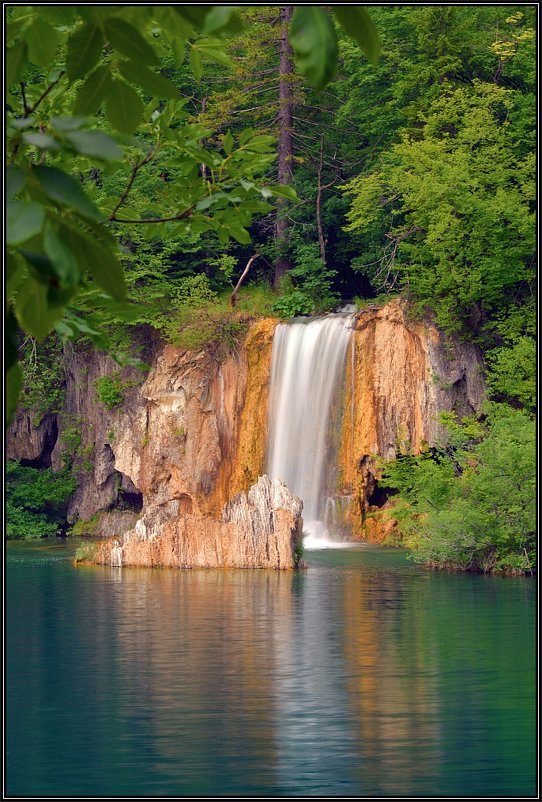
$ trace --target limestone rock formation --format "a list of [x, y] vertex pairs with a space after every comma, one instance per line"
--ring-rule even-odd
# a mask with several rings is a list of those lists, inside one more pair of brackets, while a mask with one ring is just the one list
[[371, 505], [371, 497], [376, 488], [379, 474], [375, 457], [390, 460], [396, 457], [399, 450], [417, 453], [426, 445], [438, 445], [445, 437], [445, 430], [438, 420], [440, 411], [455, 411], [459, 418], [479, 412], [484, 398], [484, 381], [481, 355], [476, 346], [444, 337], [433, 325], [409, 319], [407, 303], [397, 299], [380, 308], [362, 311], [358, 317], [347, 368], [345, 408], [341, 462], [344, 492], [352, 496], [350, 523], [358, 537], [371, 533], [360, 528]]
[[[231, 538], [244, 503], [251, 505], [250, 498], [223, 517], [224, 507], [233, 494], [248, 490], [265, 471], [269, 383], [272, 345], [276, 319], [264, 319], [252, 324], [236, 350], [220, 362], [209, 348], [194, 353], [158, 341], [150, 331], [140, 333], [140, 358], [150, 366], [146, 374], [130, 366], [121, 370], [111, 358], [90, 348], [66, 345], [63, 365], [66, 378], [65, 404], [61, 412], [34, 422], [28, 413], [19, 412], [6, 437], [8, 457], [44, 467], [60, 468], [68, 459], [79, 482], [68, 511], [68, 522], [87, 521], [85, 532], [118, 537], [134, 527], [134, 520], [149, 533], [162, 532], [159, 540], [153, 536], [153, 564], [158, 564], [158, 551], [168, 565], [167, 544], [190, 543], [190, 551], [174, 560], [193, 560], [198, 532], [203, 564], [241, 560], [242, 546], [223, 546], [213, 558], [210, 553]], [[456, 410], [460, 416], [479, 410], [484, 394], [481, 358], [475, 346], [444, 338], [435, 327], [410, 320], [406, 304], [400, 300], [360, 312], [348, 356], [340, 462], [341, 484], [336, 505], [350, 530], [358, 537], [367, 535], [362, 528], [368, 512], [379, 506], [377, 457], [392, 459], [400, 445], [417, 453], [424, 443], [435, 446], [444, 433], [437, 418], [440, 411]], [[109, 409], [100, 401], [97, 390], [100, 381], [114, 376], [122, 385], [123, 402]], [[271, 554], [263, 560], [276, 564], [279, 558]], [[288, 559], [280, 552], [281, 566]]]
[[132, 531], [99, 544], [95, 559], [96, 563], [116, 566], [155, 566], [185, 568], [267, 568], [286, 569], [296, 567], [296, 549], [302, 541], [302, 502], [279, 480], [272, 481], [265, 475], [246, 493], [240, 493], [225, 505], [220, 519], [194, 511], [188, 496], [151, 505]]

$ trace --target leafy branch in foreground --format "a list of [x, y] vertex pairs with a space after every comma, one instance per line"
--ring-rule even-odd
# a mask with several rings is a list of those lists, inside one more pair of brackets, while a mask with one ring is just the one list
[[[166, 58], [185, 70], [186, 61], [197, 80], [208, 60], [228, 68], [230, 61], [218, 37], [241, 29], [235, 7], [207, 6], [12, 6], [7, 8], [7, 247], [7, 418], [14, 413], [22, 381], [18, 342], [19, 329], [41, 342], [53, 329], [62, 339], [88, 335], [98, 347], [109, 347], [104, 330], [109, 319], [105, 308], [95, 310], [91, 324], [81, 296], [99, 290], [120, 306], [126, 301], [126, 287], [117, 239], [110, 229], [112, 224], [142, 225], [178, 223], [189, 237], [213, 230], [223, 246], [231, 239], [247, 245], [251, 240], [248, 230], [254, 215], [265, 211], [267, 198], [296, 198], [289, 186], [270, 187], [259, 178], [275, 158], [273, 138], [246, 131], [225, 139], [223, 155], [215, 146], [201, 144], [213, 132], [187, 123], [186, 99], [177, 84], [160, 68]], [[290, 36], [300, 69], [315, 87], [322, 87], [333, 73], [336, 59], [336, 32], [326, 12], [319, 8], [297, 8]], [[151, 163], [160, 151], [183, 177], [147, 216], [125, 207], [140, 171]], [[378, 38], [364, 9], [336, 7], [337, 18], [373, 59], [378, 54]], [[123, 193], [115, 198], [98, 198], [88, 174], [98, 172], [106, 185], [115, 175], [124, 173], [131, 162]], [[326, 66], [321, 70], [320, 46], [324, 48]]]

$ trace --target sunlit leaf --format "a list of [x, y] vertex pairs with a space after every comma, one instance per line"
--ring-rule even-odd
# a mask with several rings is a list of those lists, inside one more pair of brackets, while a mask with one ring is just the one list
[[234, 141], [233, 134], [232, 136], [231, 131], [228, 131], [224, 138], [223, 143], [223, 147], [226, 154], [228, 155], [232, 152]]
[[212, 6], [205, 18], [203, 28], [203, 33], [207, 34], [219, 31], [225, 31], [235, 33], [240, 32], [243, 28], [242, 23], [237, 13], [237, 7], [216, 5]]
[[48, 134], [37, 132], [23, 134], [23, 140], [27, 143], [35, 146], [41, 149], [48, 150], [60, 150], [60, 145], [53, 137]]

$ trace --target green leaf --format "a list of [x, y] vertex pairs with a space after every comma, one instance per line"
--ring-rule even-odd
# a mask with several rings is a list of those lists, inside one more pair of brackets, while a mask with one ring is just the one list
[[121, 74], [129, 81], [138, 85], [147, 93], [162, 98], [177, 99], [179, 96], [179, 91], [173, 82], [159, 74], [152, 72], [152, 70], [132, 62], [122, 62], [119, 66]]
[[292, 46], [298, 68], [307, 78], [314, 89], [319, 90], [327, 85], [335, 73], [337, 57], [337, 41], [334, 26], [329, 16], [322, 8], [315, 6], [296, 6], [289, 31], [289, 40]]
[[32, 275], [39, 280], [48, 285], [51, 280], [58, 282], [58, 277], [55, 271], [54, 266], [48, 257], [42, 253], [21, 248], [20, 252], [24, 257], [27, 263], [33, 268]]
[[84, 155], [101, 159], [117, 161], [123, 159], [123, 153], [117, 142], [110, 136], [101, 131], [94, 130], [92, 131], [79, 131], [66, 134], [66, 138], [74, 147], [77, 152]]
[[11, 47], [6, 50], [6, 67], [7, 89], [19, 83], [28, 62], [27, 53], [27, 47], [25, 42], [21, 40]]
[[191, 68], [195, 78], [199, 81], [203, 74], [203, 66], [201, 56], [199, 52], [192, 45], [189, 54], [189, 59]]
[[270, 151], [271, 146], [275, 144], [276, 140], [276, 137], [269, 135], [258, 135], [243, 144], [243, 148], [248, 151], [260, 153], [266, 153]]
[[295, 191], [291, 186], [285, 185], [274, 185], [267, 188], [273, 196], [286, 198], [292, 200], [297, 200], [298, 197]]
[[177, 67], [181, 67], [184, 63], [186, 56], [186, 39], [174, 38], [171, 44], [173, 57]]
[[62, 229], [63, 238], [70, 249], [75, 255], [81, 269], [90, 273], [99, 286], [114, 298], [120, 301], [124, 300], [126, 292], [122, 265], [110, 248], [102, 245], [94, 238], [76, 226], [63, 224]]
[[32, 126], [33, 126], [36, 120], [35, 116], [26, 117], [13, 119], [9, 121], [9, 125], [17, 130], [23, 130]]
[[45, 216], [43, 207], [37, 203], [28, 203], [16, 200], [8, 200], [7, 207], [7, 216], [6, 241], [8, 245], [17, 245], [22, 243], [34, 236], [40, 233], [43, 227]]
[[144, 114], [144, 108], [143, 103], [139, 95], [126, 82], [116, 79], [113, 83], [112, 88], [107, 99], [106, 106], [108, 119], [113, 126], [121, 132], [130, 133], [136, 128], [142, 119]]
[[234, 139], [229, 129], [224, 138], [223, 143], [223, 147], [226, 154], [230, 155], [233, 149]]
[[179, 5], [174, 5], [174, 10], [182, 17], [197, 27], [201, 29], [206, 18], [210, 12], [212, 7], [203, 5]]
[[232, 61], [222, 48], [222, 43], [217, 39], [212, 39], [199, 39], [193, 46], [201, 55], [206, 57], [209, 60], [227, 67], [230, 68], [234, 65]]
[[59, 37], [57, 32], [42, 17], [37, 17], [33, 23], [27, 30], [25, 35], [28, 51], [28, 57], [33, 64], [44, 67], [49, 65], [52, 61], [56, 53], [59, 42]]
[[23, 171], [15, 165], [9, 165], [6, 170], [6, 194], [8, 198], [15, 196], [22, 188], [24, 186], [25, 178]]
[[226, 225], [226, 226], [231, 235], [233, 236], [236, 241], [242, 244], [250, 244], [252, 241], [249, 232], [240, 225], [235, 223], [230, 223]]
[[219, 31], [225, 31], [235, 33], [242, 31], [243, 27], [242, 23], [236, 12], [236, 7], [213, 5], [205, 18], [203, 28], [203, 33], [207, 34]]
[[87, 196], [79, 183], [72, 177], [57, 168], [38, 166], [32, 169], [46, 195], [52, 200], [74, 210], [83, 216], [95, 220], [101, 220], [100, 212]]
[[123, 19], [113, 17], [107, 19], [105, 23], [105, 31], [111, 45], [122, 54], [144, 65], [155, 65], [159, 63], [158, 57], [153, 49], [138, 31], [138, 30]]
[[372, 64], [377, 64], [381, 50], [381, 42], [378, 32], [367, 11], [364, 7], [353, 5], [344, 5], [340, 6], [331, 6], [334, 12], [341, 25], [347, 34], [357, 41]]
[[59, 132], [74, 131], [79, 129], [88, 121], [86, 116], [70, 116], [68, 117], [51, 117], [50, 121], [53, 128]]
[[39, 15], [52, 24], [61, 26], [68, 25], [73, 21], [76, 14], [76, 10], [74, 6], [70, 5], [41, 5], [39, 8]]
[[48, 285], [35, 278], [29, 273], [26, 279], [19, 289], [15, 299], [15, 311], [21, 328], [27, 333], [35, 337], [38, 341], [42, 341], [53, 328], [56, 321], [62, 318], [64, 310], [60, 307], [53, 307], [49, 305], [48, 296]]
[[66, 66], [69, 80], [73, 81], [84, 76], [97, 64], [102, 52], [103, 41], [102, 34], [99, 28], [93, 24], [89, 23], [84, 23], [69, 37], [67, 45]]
[[16, 411], [19, 397], [22, 386], [23, 376], [20, 366], [17, 361], [6, 371], [6, 425], [10, 424]]
[[25, 271], [24, 264], [17, 253], [8, 251], [6, 255], [6, 298], [10, 299], [14, 294], [20, 285], [25, 276]]
[[22, 139], [28, 144], [34, 145], [41, 149], [48, 150], [60, 150], [60, 145], [53, 137], [47, 134], [39, 132], [34, 133], [24, 133]]
[[44, 249], [47, 256], [51, 262], [62, 287], [69, 288], [77, 287], [80, 279], [80, 275], [78, 263], [74, 255], [66, 244], [61, 238], [51, 223], [47, 221], [44, 233]]
[[111, 90], [113, 84], [109, 65], [103, 65], [94, 70], [86, 79], [82, 86], [79, 87], [73, 108], [74, 114], [79, 115], [94, 115], [98, 110], [101, 104]]

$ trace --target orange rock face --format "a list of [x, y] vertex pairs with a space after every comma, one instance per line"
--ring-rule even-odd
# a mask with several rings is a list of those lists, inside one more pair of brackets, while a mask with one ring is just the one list
[[302, 541], [302, 502], [278, 480], [272, 481], [264, 475], [245, 493], [239, 494], [225, 505], [220, 520], [197, 512], [185, 512], [178, 500], [150, 506], [133, 530], [99, 545], [95, 561], [102, 565], [147, 567], [157, 566], [183, 568], [199, 567], [208, 568], [259, 568], [290, 569], [296, 566], [296, 550]]
[[355, 536], [380, 541], [374, 522], [365, 527], [365, 518], [379, 473], [376, 458], [391, 460], [400, 452], [418, 453], [425, 445], [438, 445], [446, 432], [439, 422], [439, 412], [455, 410], [460, 417], [479, 411], [484, 395], [484, 385], [479, 354], [473, 345], [444, 341], [437, 329], [426, 324], [408, 320], [406, 303], [396, 300], [377, 310], [372, 309], [360, 312], [348, 359], [341, 457], [342, 480], [345, 490], [352, 498], [349, 521]]
[[[35, 428], [26, 414], [20, 413], [8, 433], [7, 446], [9, 458], [39, 460], [46, 455], [55, 469], [61, 467], [65, 432], [74, 427], [81, 435], [78, 460], [92, 463], [92, 471], [80, 469], [78, 489], [69, 509], [69, 522], [101, 515], [101, 533], [122, 535], [118, 510], [124, 510], [126, 499], [140, 497], [133, 511], [152, 538], [133, 537], [123, 545], [123, 554], [136, 564], [246, 565], [249, 561], [242, 538], [235, 546], [234, 524], [223, 517], [226, 503], [236, 494], [249, 489], [265, 471], [271, 355], [276, 319], [264, 319], [253, 324], [235, 353], [219, 363], [209, 351], [191, 352], [154, 342], [145, 357], [151, 368], [144, 383], [136, 370], [125, 369], [121, 377], [128, 383], [123, 404], [109, 410], [96, 399], [96, 381], [116, 373], [118, 366], [101, 353], [72, 349], [66, 357], [66, 408], [59, 416], [48, 416]], [[459, 417], [478, 411], [485, 396], [480, 356], [474, 346], [443, 339], [435, 328], [409, 319], [406, 305], [398, 299], [381, 308], [372, 307], [359, 313], [347, 360], [337, 508], [348, 531], [359, 537], [380, 540], [382, 531], [373, 515], [378, 478], [377, 458], [393, 459], [400, 449], [418, 453], [424, 444], [435, 445], [445, 435], [437, 417], [441, 411], [457, 410]], [[292, 542], [282, 536], [281, 544], [289, 542], [289, 557], [282, 546], [269, 544], [270, 556], [255, 547], [250, 558], [253, 565], [292, 565]], [[110, 563], [112, 546], [105, 546], [103, 561]], [[279, 505], [273, 512], [277, 521], [285, 515]], [[283, 526], [290, 532], [294, 524], [288, 519]]]

